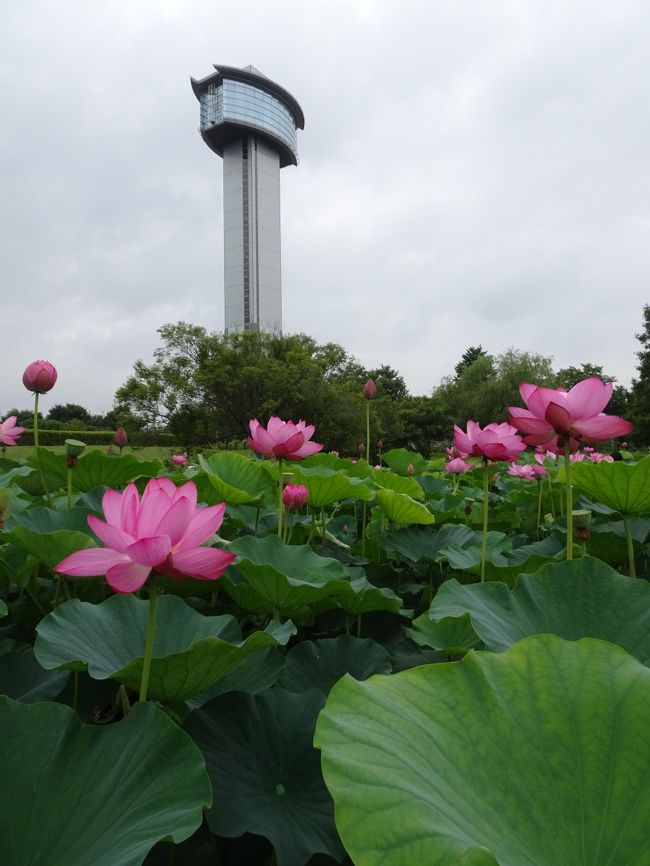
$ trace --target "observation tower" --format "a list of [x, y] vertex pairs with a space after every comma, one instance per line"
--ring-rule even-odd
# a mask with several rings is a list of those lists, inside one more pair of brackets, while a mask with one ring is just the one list
[[215, 72], [199, 81], [191, 77], [191, 86], [200, 104], [200, 133], [206, 144], [223, 159], [224, 249], [225, 334], [247, 330], [281, 332], [282, 322], [280, 204], [280, 168], [298, 163], [297, 129], [304, 129], [304, 117], [301, 107], [292, 95], [252, 66], [242, 68], [214, 65]]

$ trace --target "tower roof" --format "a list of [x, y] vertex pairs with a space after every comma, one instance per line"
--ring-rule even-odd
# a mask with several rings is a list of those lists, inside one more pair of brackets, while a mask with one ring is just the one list
[[191, 78], [191, 86], [198, 100], [201, 93], [209, 84], [217, 84], [225, 78], [249, 84], [271, 94], [282, 101], [292, 113], [297, 128], [304, 129], [304, 114], [298, 102], [289, 92], [251, 65], [241, 68], [214, 64], [216, 72], [202, 79]]

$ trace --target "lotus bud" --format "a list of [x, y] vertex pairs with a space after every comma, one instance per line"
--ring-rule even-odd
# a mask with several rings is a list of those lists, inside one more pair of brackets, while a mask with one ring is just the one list
[[186, 454], [171, 454], [171, 462], [177, 465], [182, 466], [186, 465], [188, 459]]
[[298, 510], [304, 506], [307, 501], [308, 495], [308, 489], [303, 485], [288, 484], [283, 488], [282, 500], [284, 505], [287, 510]]
[[365, 443], [362, 442], [358, 444], [358, 450], [362, 455], [365, 450]]
[[376, 397], [377, 393], [377, 389], [375, 384], [372, 378], [368, 378], [363, 388], [363, 395], [365, 399], [372, 399]]
[[106, 452], [109, 455], [115, 454], [113, 446], [110, 443], [107, 447]]
[[409, 463], [406, 470], [408, 475], [413, 475], [414, 473], [414, 468], [412, 464], [410, 463]]
[[347, 524], [343, 524], [342, 528], [341, 530], [344, 535], [347, 535], [349, 532], [349, 528]]
[[57, 378], [57, 372], [54, 366], [50, 362], [42, 360], [37, 360], [28, 365], [23, 374], [22, 380], [24, 385], [29, 391], [40, 394], [47, 393], [55, 385]]
[[115, 432], [113, 439], [114, 444], [121, 449], [127, 445], [128, 441], [128, 437], [126, 432], [124, 428], [120, 426]]
[[384, 446], [383, 439], [379, 439], [377, 443], [377, 447], [378, 451], [382, 451]]

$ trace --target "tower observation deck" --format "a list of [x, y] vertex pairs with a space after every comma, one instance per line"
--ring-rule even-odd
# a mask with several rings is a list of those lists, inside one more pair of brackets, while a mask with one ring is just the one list
[[251, 66], [243, 68], [215, 65], [215, 72], [201, 80], [191, 79], [192, 88], [200, 104], [200, 133], [206, 144], [223, 159], [225, 334], [247, 330], [281, 332], [282, 323], [280, 205], [280, 168], [298, 163], [297, 129], [304, 129], [304, 117], [301, 107], [292, 95]]

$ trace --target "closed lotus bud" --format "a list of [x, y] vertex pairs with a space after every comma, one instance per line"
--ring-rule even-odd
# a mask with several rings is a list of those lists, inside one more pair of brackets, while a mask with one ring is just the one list
[[414, 473], [414, 468], [412, 464], [410, 463], [409, 463], [406, 470], [408, 475], [413, 475]]
[[187, 454], [172, 454], [171, 459], [172, 463], [177, 464], [175, 465], [183, 466], [187, 464]]
[[106, 452], [109, 455], [115, 454], [113, 446], [110, 443], [107, 447]]
[[344, 535], [347, 535], [349, 532], [349, 528], [347, 524], [343, 524], [342, 529], [343, 530], [341, 530]]
[[377, 393], [377, 389], [375, 384], [372, 378], [368, 378], [363, 388], [363, 394], [364, 398], [368, 399], [372, 399], [376, 397]]
[[25, 387], [30, 391], [41, 394], [46, 393], [53, 387], [57, 379], [57, 372], [54, 366], [50, 362], [42, 360], [37, 360], [28, 365], [23, 374], [22, 380]]
[[115, 432], [113, 439], [114, 444], [121, 449], [128, 444], [128, 437], [126, 432], [124, 428], [120, 426]]
[[304, 506], [308, 497], [308, 489], [303, 485], [287, 484], [283, 490], [282, 499], [284, 507], [289, 510], [298, 510]]
[[358, 449], [359, 453], [363, 453], [365, 450], [365, 445], [362, 441], [360, 444], [359, 442]]
[[380, 452], [382, 450], [384, 446], [383, 439], [379, 439], [377, 443], [377, 448]]

